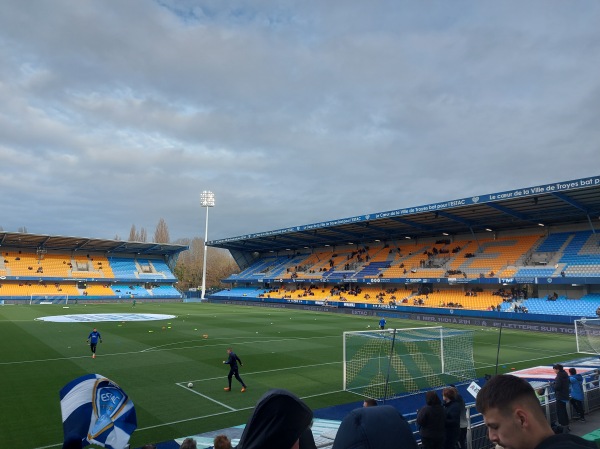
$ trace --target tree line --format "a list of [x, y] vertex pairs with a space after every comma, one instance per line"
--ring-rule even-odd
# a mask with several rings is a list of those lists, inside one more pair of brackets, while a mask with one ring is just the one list
[[[174, 272], [178, 280], [177, 288], [181, 291], [186, 291], [191, 288], [200, 288], [202, 283], [204, 248], [204, 239], [197, 237], [177, 239], [173, 244], [188, 246], [188, 250], [181, 252], [178, 257]], [[228, 251], [222, 249], [207, 247], [206, 289], [221, 287], [220, 281], [234, 273], [238, 273], [239, 269]], [[152, 242], [171, 244], [168, 226], [164, 219], [160, 218], [155, 230]], [[148, 242], [147, 230], [143, 227], [139, 229], [133, 224], [130, 230], [129, 241]], [[120, 240], [118, 234], [114, 240]]]
[[[204, 240], [198, 237], [178, 239], [171, 243], [188, 246], [188, 250], [181, 252], [178, 257], [174, 272], [178, 280], [177, 288], [181, 291], [186, 291], [192, 288], [200, 288], [202, 283], [204, 248]], [[239, 268], [227, 250], [208, 247], [207, 252], [206, 289], [221, 287], [220, 281], [234, 273], [239, 273]], [[152, 242], [170, 244], [169, 228], [165, 220], [161, 217], [155, 229]], [[143, 242], [148, 242], [148, 232], [144, 227], [138, 229], [134, 223], [130, 230], [128, 241]], [[18, 232], [27, 233], [27, 227], [19, 227]], [[121, 240], [120, 235], [115, 235], [114, 240]], [[4, 231], [0, 226], [0, 232]]]

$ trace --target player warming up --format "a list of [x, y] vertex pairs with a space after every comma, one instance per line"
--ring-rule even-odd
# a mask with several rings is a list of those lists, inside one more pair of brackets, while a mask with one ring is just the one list
[[233, 352], [231, 348], [227, 349], [228, 356], [228, 360], [222, 362], [225, 364], [227, 364], [231, 367], [228, 376], [228, 382], [229, 386], [224, 388], [225, 391], [231, 391], [231, 385], [233, 376], [241, 383], [242, 387], [241, 392], [245, 392], [247, 387], [239, 375], [238, 361], [240, 366], [243, 366], [243, 364], [239, 357]]
[[90, 347], [92, 354], [92, 358], [96, 358], [96, 348], [98, 341], [102, 344], [102, 339], [100, 334], [95, 327], [93, 330], [89, 335], [87, 341], [90, 345]]

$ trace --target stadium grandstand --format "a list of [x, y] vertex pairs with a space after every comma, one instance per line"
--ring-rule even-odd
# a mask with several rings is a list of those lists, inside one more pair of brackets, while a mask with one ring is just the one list
[[600, 238], [596, 230], [600, 223], [600, 176], [596, 176], [429, 204], [211, 241], [207, 245], [229, 250], [242, 271], [223, 280], [227, 288], [209, 296], [209, 300], [301, 305], [308, 308], [318, 306], [353, 314], [358, 308], [364, 313], [396, 312], [441, 315], [495, 317], [520, 321], [551, 321], [569, 323], [580, 317], [596, 317], [600, 304]]
[[38, 302], [59, 303], [71, 300], [104, 301], [129, 301], [136, 299], [155, 301], [181, 299], [182, 295], [175, 287], [177, 280], [173, 271], [179, 252], [186, 250], [186, 246], [178, 245], [122, 241], [0, 232], [0, 301], [7, 303]]

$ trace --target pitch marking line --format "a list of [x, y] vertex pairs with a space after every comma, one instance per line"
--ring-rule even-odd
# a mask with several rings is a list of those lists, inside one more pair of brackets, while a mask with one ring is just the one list
[[234, 412], [240, 411], [239, 410], [231, 407], [206, 395], [203, 394], [193, 389], [189, 388], [185, 385], [183, 385], [180, 383], [176, 383], [176, 385], [187, 390], [192, 392], [202, 397]]
[[[200, 347], [211, 347], [227, 345], [227, 346], [236, 345], [242, 345], [260, 343], [268, 343], [292, 341], [311, 340], [320, 339], [339, 338], [339, 335], [332, 335], [328, 336], [302, 337], [293, 337], [262, 340], [245, 340], [240, 342], [236, 342], [235, 339], [228, 339], [222, 338], [213, 340], [228, 340], [225, 342], [221, 343], [197, 345], [178, 348], [173, 348], [174, 350], [185, 349]], [[194, 340], [190, 340], [151, 347], [138, 352], [146, 352], [164, 350], [160, 348], [177, 344], [192, 342], [197, 342], [198, 339]]]
[[[299, 369], [317, 367], [328, 365], [340, 364], [344, 362], [340, 361], [337, 361], [335, 362], [329, 362], [317, 364], [307, 365], [302, 365], [287, 367], [280, 368], [268, 370], [249, 372], [244, 372], [244, 376], [248, 376], [260, 374], [277, 372], [281, 371]], [[191, 380], [191, 382], [200, 382], [209, 381], [221, 379], [225, 376], [219, 376], [217, 377], [207, 378], [201, 379]], [[186, 385], [184, 382], [182, 384]]]
[[[226, 343], [205, 344], [173, 348], [167, 348], [155, 347], [158, 349], [148, 348], [134, 351], [110, 353], [98, 355], [98, 357], [109, 357], [136, 354], [142, 354], [148, 352], [173, 351], [186, 350], [200, 348], [205, 348], [221, 346], [232, 346], [231, 340]], [[339, 338], [339, 335], [330, 335], [332, 336], [309, 337], [305, 337], [278, 339], [258, 340], [249, 340], [233, 343], [236, 345], [257, 344], [290, 341], [321, 339], [334, 338]], [[53, 361], [72, 360], [87, 358], [89, 358], [89, 355], [77, 355], [79, 356], [60, 357], [44, 359], [13, 361], [8, 361], [0, 362], [0, 365], [14, 365], [30, 363], [49, 362]]]
[[[212, 414], [199, 416], [166, 423], [140, 428], [137, 429], [136, 432], [153, 429], [165, 426], [168, 426], [181, 423], [186, 422], [203, 419], [242, 411], [251, 410], [255, 409], [255, 405], [250, 407], [246, 407], [238, 409], [233, 409], [230, 411], [220, 412]], [[343, 390], [336, 390], [327, 392], [311, 395], [300, 397], [302, 400], [315, 397], [324, 396], [332, 394], [336, 394], [345, 391]], [[42, 448], [35, 448], [38, 449], [44, 449]]]
[[[255, 406], [254, 404], [253, 406], [236, 409], [232, 409], [228, 411], [221, 412], [193, 417], [170, 422], [168, 423], [163, 423], [151, 426], [141, 428], [137, 428], [135, 432], [138, 433], [143, 431], [150, 430], [162, 427], [193, 421], [210, 418], [218, 416], [226, 415], [232, 413], [250, 410], [254, 410]], [[301, 397], [300, 399], [303, 399], [328, 395], [343, 392], [343, 390], [337, 390], [318, 394]], [[63, 443], [59, 443], [46, 446], [34, 448], [35, 449], [48, 449], [56, 447], [61, 447]]]

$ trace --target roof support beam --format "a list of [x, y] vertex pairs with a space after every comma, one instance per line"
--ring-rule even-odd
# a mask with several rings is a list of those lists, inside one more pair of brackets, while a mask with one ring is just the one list
[[591, 211], [583, 205], [577, 201], [559, 192], [553, 192], [552, 195], [566, 203], [586, 213], [588, 215]]
[[394, 217], [389, 219], [399, 222], [418, 229], [426, 231], [435, 231], [437, 228], [431, 226], [425, 225], [408, 220], [396, 217]]
[[532, 219], [524, 214], [514, 211], [513, 210], [500, 205], [495, 203], [485, 203], [485, 205], [491, 208], [495, 209], [513, 217], [517, 218], [524, 221], [534, 222], [535, 220]]

